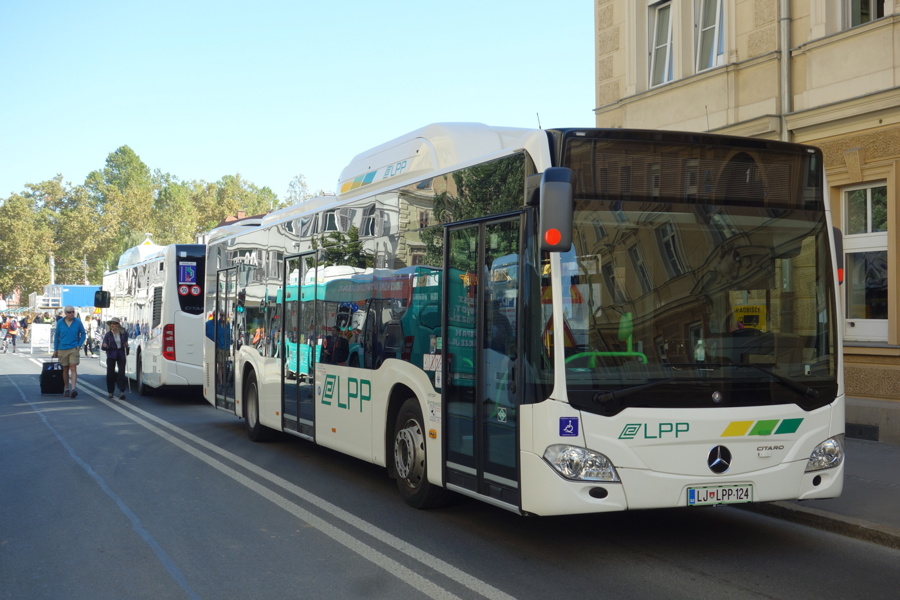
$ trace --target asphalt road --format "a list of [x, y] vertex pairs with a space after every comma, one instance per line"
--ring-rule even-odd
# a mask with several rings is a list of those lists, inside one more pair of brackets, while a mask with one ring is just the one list
[[492, 599], [599, 598], [895, 598], [900, 585], [900, 551], [735, 508], [681, 509], [556, 518], [524, 518], [475, 501], [462, 500], [440, 510], [418, 511], [404, 506], [385, 470], [284, 435], [271, 443], [255, 444], [246, 439], [242, 422], [209, 406], [196, 391], [108, 401], [101, 371], [95, 360], [82, 363], [79, 398], [39, 395], [39, 360], [21, 354], [0, 356], [0, 598], [488, 598]]

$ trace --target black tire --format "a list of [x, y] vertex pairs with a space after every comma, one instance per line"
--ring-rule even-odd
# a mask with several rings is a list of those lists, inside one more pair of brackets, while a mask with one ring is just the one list
[[263, 442], [271, 439], [273, 431], [260, 423], [259, 416], [259, 389], [257, 379], [255, 373], [250, 372], [244, 387], [244, 415], [245, 425], [248, 437], [251, 441], [258, 442]]
[[446, 489], [429, 483], [427, 475], [426, 436], [422, 415], [417, 398], [413, 397], [404, 402], [396, 419], [393, 436], [392, 471], [396, 477], [398, 488], [403, 499], [410, 506], [422, 509], [438, 507], [446, 503], [450, 494]]
[[152, 388], [144, 382], [142, 367], [142, 357], [139, 353], [136, 363], [136, 374], [135, 372], [137, 393], [141, 396], [150, 396], [152, 393]]

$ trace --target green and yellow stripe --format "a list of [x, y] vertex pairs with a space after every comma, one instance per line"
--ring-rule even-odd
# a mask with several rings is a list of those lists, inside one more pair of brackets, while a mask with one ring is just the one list
[[739, 421], [731, 422], [725, 429], [720, 437], [761, 436], [765, 436], [787, 434], [794, 434], [799, 428], [804, 419], [802, 418], [794, 418], [781, 420]]

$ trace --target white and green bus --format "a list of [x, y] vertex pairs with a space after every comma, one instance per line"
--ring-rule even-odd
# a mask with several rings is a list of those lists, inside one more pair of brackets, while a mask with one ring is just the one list
[[436, 123], [358, 155], [342, 172], [339, 192], [269, 214], [257, 228], [211, 235], [207, 247], [206, 312], [221, 317], [205, 344], [205, 396], [212, 405], [241, 417], [252, 440], [280, 431], [385, 467], [409, 505], [430, 508], [457, 492], [521, 514], [558, 515], [649, 508], [836, 497], [843, 485], [844, 399], [837, 306], [838, 269], [820, 150], [805, 145], [693, 133], [607, 129], [530, 130]]

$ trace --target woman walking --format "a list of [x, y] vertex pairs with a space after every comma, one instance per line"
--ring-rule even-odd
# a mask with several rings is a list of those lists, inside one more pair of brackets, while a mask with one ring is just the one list
[[125, 372], [125, 361], [129, 350], [127, 333], [122, 329], [119, 317], [112, 317], [107, 323], [109, 329], [102, 340], [101, 349], [107, 353], [106, 365], [107, 369], [106, 381], [109, 398], [113, 398], [116, 384], [120, 391], [119, 399], [124, 399], [126, 383]]

